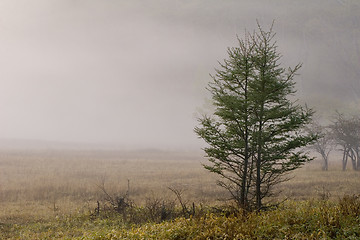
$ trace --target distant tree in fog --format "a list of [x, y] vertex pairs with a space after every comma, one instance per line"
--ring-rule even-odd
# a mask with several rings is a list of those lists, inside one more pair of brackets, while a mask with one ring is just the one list
[[360, 146], [360, 117], [352, 117], [346, 118], [343, 114], [337, 113], [335, 120], [331, 126], [332, 132], [333, 137], [343, 154], [342, 163], [342, 169], [346, 171], [346, 166], [349, 158], [350, 158], [352, 165], [353, 170], [360, 170], [360, 152], [359, 154]]
[[214, 116], [204, 116], [198, 120], [201, 126], [194, 129], [196, 133], [210, 145], [204, 149], [211, 164], [203, 166], [208, 170], [221, 176], [221, 180], [217, 183], [228, 190], [240, 207], [250, 210], [263, 208], [263, 198], [271, 196], [275, 185], [288, 179], [284, 176], [289, 172], [300, 167], [306, 162], [313, 160], [302, 149], [315, 140], [317, 136], [305, 132], [304, 128], [311, 120], [313, 114], [312, 110], [297, 105], [295, 101], [288, 100], [295, 92], [293, 79], [301, 65], [287, 70], [280, 66], [279, 61], [281, 57], [277, 50], [276, 42], [273, 40], [275, 35], [271, 28], [267, 33], [258, 24], [258, 31], [252, 34], [247, 32], [244, 39], [239, 39], [239, 47], [228, 48], [228, 57], [220, 66], [208, 87], [211, 94], [215, 108]]
[[318, 136], [318, 138], [311, 146], [310, 144], [310, 149], [312, 149], [321, 155], [323, 162], [322, 170], [327, 171], [328, 169], [328, 160], [330, 152], [333, 150], [334, 146], [334, 140], [332, 135], [328, 128], [321, 125], [317, 122], [313, 121], [311, 125], [310, 126], [306, 128], [309, 133]]

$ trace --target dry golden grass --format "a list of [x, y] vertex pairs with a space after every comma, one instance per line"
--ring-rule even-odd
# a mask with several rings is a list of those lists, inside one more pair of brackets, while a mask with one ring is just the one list
[[143, 204], [147, 197], [160, 198], [175, 198], [168, 187], [173, 187], [184, 190], [183, 198], [190, 201], [205, 202], [213, 201], [223, 195], [223, 190], [213, 185], [214, 179], [201, 167], [201, 154], [187, 153], [171, 153], [156, 151], [130, 152], [114, 151], [4, 151], [0, 152], [0, 199], [3, 210], [0, 214], [0, 218], [11, 218], [26, 219], [26, 216], [37, 216], [43, 218], [61, 213], [72, 213], [78, 211], [87, 211], [95, 208], [97, 200], [101, 200], [104, 195], [99, 186], [105, 183], [106, 190], [111, 194], [125, 194], [130, 180], [130, 198], [137, 204]]
[[318, 159], [306, 165], [302, 168], [297, 170], [291, 174], [292, 179], [287, 182], [283, 183], [278, 187], [282, 192], [282, 196], [298, 200], [306, 200], [312, 198], [324, 198], [337, 199], [346, 195], [360, 194], [360, 171], [352, 171], [350, 164], [348, 166], [349, 169], [342, 171], [341, 161], [341, 157], [335, 154], [330, 164], [328, 171], [321, 171], [321, 163]]
[[[1, 203], [0, 222], [23, 221], [34, 217], [44, 219], [60, 214], [69, 214], [95, 209], [96, 201], [103, 199], [103, 193], [98, 186], [105, 182], [105, 187], [110, 194], [126, 194], [128, 179], [130, 183], [130, 198], [137, 204], [143, 204], [148, 197], [170, 199], [175, 199], [174, 195], [167, 187], [173, 187], [184, 190], [183, 198], [190, 202], [213, 204], [220, 199], [226, 199], [227, 192], [215, 185], [216, 176], [203, 169], [201, 163], [207, 162], [202, 156], [202, 152], [173, 152], [151, 151], [130, 152], [122, 151], [62, 151], [58, 150], [44, 151], [27, 151], [1, 150], [0, 155], [0, 199]], [[321, 171], [320, 163], [316, 162], [307, 165], [293, 173], [294, 178], [278, 187], [283, 193], [278, 198], [303, 199], [325, 197], [329, 196], [335, 198], [348, 194], [360, 194], [360, 173], [350, 170], [343, 172], [334, 159], [328, 172]]]

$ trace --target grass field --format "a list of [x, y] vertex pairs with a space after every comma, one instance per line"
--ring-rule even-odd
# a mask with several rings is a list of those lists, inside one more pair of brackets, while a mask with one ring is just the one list
[[[85, 221], [76, 222], [93, 212], [97, 205], [97, 201], [104, 202], [104, 194], [100, 186], [105, 186], [106, 191], [112, 195], [124, 195], [129, 187], [129, 198], [137, 206], [143, 206], [149, 200], [171, 201], [176, 202], [176, 197], [169, 187], [182, 191], [182, 198], [188, 204], [194, 203], [198, 206], [211, 206], [222, 204], [228, 197], [227, 192], [215, 185], [216, 176], [204, 170], [201, 164], [206, 162], [201, 152], [168, 152], [151, 150], [147, 151], [133, 151], [47, 150], [0, 150], [0, 225], [6, 238], [23, 239], [42, 239], [41, 235], [28, 235], [40, 228], [39, 232], [46, 233], [49, 228], [51, 233], [66, 231], [60, 227], [67, 222], [74, 223], [72, 233], [77, 232], [79, 237], [85, 232], [90, 230], [92, 225], [105, 224], [103, 234], [109, 234], [105, 230], [111, 231], [119, 220], [99, 219], [91, 222], [87, 217]], [[360, 172], [349, 170], [343, 172], [336, 159], [332, 159], [328, 172], [321, 171], [321, 164], [315, 161], [294, 172], [291, 180], [279, 186], [277, 190], [282, 191], [277, 200], [288, 199], [303, 204], [300, 200], [315, 201], [322, 199], [329, 199], [335, 203], [345, 195], [360, 195]], [[57, 236], [48, 236], [45, 238], [62, 238], [69, 239], [74, 238], [64, 234]], [[22, 236], [15, 234], [27, 229], [31, 232]], [[117, 227], [114, 231], [119, 235], [122, 230]], [[184, 224], [180, 218], [177, 224]], [[68, 220], [69, 216], [73, 216], [73, 220]], [[289, 209], [289, 202], [284, 209]], [[57, 228], [49, 227], [57, 225]]]

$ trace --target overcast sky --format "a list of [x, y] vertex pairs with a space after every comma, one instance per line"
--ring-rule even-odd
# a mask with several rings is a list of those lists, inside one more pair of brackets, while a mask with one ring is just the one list
[[[356, 1], [336, 0], [310, 1], [294, 1], [276, 0], [272, 1], [158, 0], [139, 1], [134, 0], [0, 0], [0, 139], [29, 139], [81, 143], [97, 143], [131, 147], [176, 148], [195, 148], [203, 145], [192, 130], [197, 125], [196, 116], [204, 107], [207, 94], [205, 88], [210, 79], [209, 75], [226, 56], [226, 47], [236, 46], [236, 34], [242, 37], [245, 29], [254, 30], [257, 18], [266, 30], [274, 19], [278, 43], [285, 67], [292, 66], [300, 62], [304, 64], [298, 79], [299, 98], [308, 100], [321, 110], [328, 104], [342, 108], [344, 101], [356, 107], [360, 86], [356, 80], [359, 76], [360, 16], [359, 5]], [[341, 74], [346, 69], [346, 74]]]

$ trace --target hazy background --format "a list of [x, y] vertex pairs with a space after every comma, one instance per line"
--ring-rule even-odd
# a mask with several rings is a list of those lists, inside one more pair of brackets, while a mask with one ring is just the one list
[[236, 35], [243, 36], [245, 29], [252, 30], [256, 27], [256, 18], [267, 30], [274, 18], [279, 50], [283, 55], [282, 63], [287, 67], [302, 62], [303, 66], [297, 79], [298, 98], [317, 110], [320, 116], [327, 118], [336, 110], [347, 112], [359, 112], [360, 84], [360, 2], [356, 0], [275, 0], [271, 1], [207, 0], [123, 0], [0, 0], [0, 140], [0, 145], [18, 142], [18, 140], [34, 140], [45, 145], [46, 141], [74, 144], [87, 144], [131, 148], [196, 149], [203, 145], [193, 132], [199, 112], [206, 111], [207, 94], [205, 87], [210, 80], [209, 73], [213, 73], [218, 61], [226, 58], [226, 48], [237, 45]]

